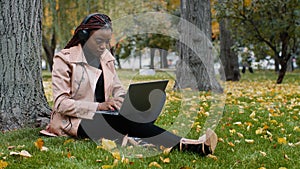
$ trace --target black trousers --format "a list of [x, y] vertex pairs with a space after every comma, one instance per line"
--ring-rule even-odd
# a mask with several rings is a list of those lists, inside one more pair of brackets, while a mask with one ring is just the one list
[[139, 123], [131, 121], [121, 115], [95, 114], [94, 119], [92, 120], [83, 119], [79, 127], [78, 132], [78, 137], [85, 138], [89, 138], [97, 141], [103, 138], [114, 140], [120, 144], [125, 135], [132, 137], [137, 137], [148, 143], [151, 143], [157, 146], [172, 147], [177, 146], [180, 141], [181, 137], [173, 134], [168, 131], [157, 126], [153, 123]]

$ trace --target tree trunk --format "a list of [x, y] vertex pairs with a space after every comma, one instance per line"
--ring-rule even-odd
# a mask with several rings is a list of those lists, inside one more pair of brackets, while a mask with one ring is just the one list
[[277, 82], [277, 84], [281, 84], [285, 75], [288, 66], [287, 66], [289, 59], [290, 61], [291, 56], [291, 52], [288, 46], [289, 46], [288, 44], [290, 39], [289, 34], [287, 32], [283, 32], [280, 34], [281, 44], [281, 56], [278, 55], [279, 61], [281, 68], [279, 71]]
[[179, 24], [180, 39], [179, 48], [179, 53], [180, 59], [176, 65], [176, 84], [175, 88], [190, 88], [194, 90], [205, 91], [213, 91], [222, 92], [223, 90], [218, 82], [215, 77], [214, 67], [212, 51], [211, 36], [211, 24], [210, 1], [208, 0], [181, 0], [181, 17], [182, 19]]
[[1, 9], [7, 9], [5, 10], [1, 10], [0, 39], [1, 43], [0, 50], [1, 55], [0, 62], [0, 88], [0, 130], [11, 130], [24, 127], [32, 127], [38, 125], [42, 125], [46, 124], [51, 110], [50, 109], [45, 96], [42, 82], [41, 71], [41, 59], [40, 59], [42, 43], [41, 26], [42, 7], [41, 0], [30, 1], [26, 0], [17, 0], [13, 2], [0, 0]]
[[150, 48], [150, 69], [154, 69], [154, 62], [155, 52], [155, 48]]
[[239, 66], [238, 62], [238, 58], [237, 53], [232, 50], [233, 42], [232, 38], [231, 37], [231, 33], [228, 29], [228, 19], [223, 19], [220, 23], [220, 56], [223, 66], [225, 75], [225, 79], [222, 80], [231, 81], [239, 81], [240, 77]]
[[50, 70], [52, 73], [53, 59], [54, 54], [55, 50], [56, 44], [55, 32], [54, 32], [51, 39], [51, 47], [47, 41], [46, 37], [45, 36], [41, 36], [43, 37], [42, 41], [42, 45], [46, 55], [48, 64], [49, 64]]
[[168, 60], [167, 59], [168, 51], [164, 50], [165, 49], [161, 49], [159, 50], [160, 54], [160, 58], [161, 68], [168, 68]]

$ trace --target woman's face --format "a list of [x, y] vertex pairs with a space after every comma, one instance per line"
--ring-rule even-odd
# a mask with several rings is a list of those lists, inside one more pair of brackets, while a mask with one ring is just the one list
[[108, 46], [111, 39], [112, 33], [113, 32], [109, 29], [97, 29], [99, 30], [91, 31], [90, 34], [91, 34], [89, 38], [86, 42], [84, 46], [84, 51], [89, 53], [89, 54], [94, 56], [95, 57], [100, 57]]

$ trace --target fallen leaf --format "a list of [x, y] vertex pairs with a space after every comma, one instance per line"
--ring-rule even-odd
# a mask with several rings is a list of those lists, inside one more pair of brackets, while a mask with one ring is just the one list
[[10, 152], [10, 155], [19, 155], [21, 153], [17, 152]]
[[44, 141], [40, 138], [39, 137], [35, 143], [34, 141], [34, 145], [40, 150], [41, 150], [44, 144]]
[[22, 150], [19, 155], [25, 157], [32, 157], [32, 156], [28, 151], [24, 150]]
[[162, 168], [158, 163], [154, 161], [153, 163], [152, 161], [149, 165], [149, 167], [153, 167]]
[[68, 139], [64, 141], [64, 145], [75, 141], [74, 139]]
[[113, 157], [118, 160], [121, 160], [120, 152], [115, 151], [117, 152], [112, 152]]
[[238, 137], [243, 138], [244, 137], [243, 134], [238, 132], [238, 134], [237, 132]]
[[218, 138], [218, 142], [223, 142], [224, 143], [225, 142], [223, 138]]
[[284, 159], [289, 160], [289, 158], [285, 153], [284, 155]]
[[0, 160], [0, 169], [3, 169], [7, 167], [8, 165], [8, 163], [6, 161]]
[[71, 158], [71, 153], [69, 151], [67, 154], [68, 159], [69, 158]]
[[48, 151], [48, 148], [44, 146], [42, 146], [41, 151]]
[[124, 157], [122, 157], [121, 162], [124, 164], [130, 164], [129, 159]]
[[232, 124], [234, 124], [240, 126], [243, 124], [240, 122], [236, 122]]
[[254, 143], [254, 140], [252, 139], [245, 139], [245, 142], [252, 144]]
[[228, 142], [228, 144], [229, 146], [234, 147], [235, 146], [232, 142]]
[[254, 118], [255, 118], [256, 113], [254, 112], [253, 112], [248, 116], [253, 119]]
[[229, 130], [230, 134], [232, 134], [236, 133], [236, 130], [235, 129], [231, 129]]
[[279, 144], [287, 144], [286, 138], [284, 137], [282, 138], [278, 138], [277, 140]]
[[172, 149], [172, 147], [167, 148], [163, 146], [160, 146], [160, 148], [163, 152], [164, 155], [168, 155]]
[[24, 150], [20, 151], [22, 152], [10, 152], [10, 155], [19, 155], [25, 157], [32, 157], [32, 156], [28, 151]]
[[160, 160], [164, 163], [170, 163], [170, 158], [166, 158], [160, 157]]
[[101, 140], [102, 142], [100, 147], [108, 151], [109, 151], [117, 147], [116, 143], [114, 141], [107, 139], [104, 138]]
[[107, 169], [114, 168], [114, 165], [102, 165], [101, 168], [103, 169]]
[[208, 154], [207, 157], [212, 159], [216, 161], [217, 160], [219, 159], [214, 155], [210, 154]]
[[14, 149], [16, 147], [14, 146], [8, 146], [8, 150]]
[[103, 160], [98, 160], [100, 159], [96, 160], [97, 163], [101, 163], [102, 161]]
[[263, 133], [263, 128], [258, 128], [258, 129], [254, 132], [258, 135]]
[[264, 153], [266, 152], [260, 151], [260, 153], [262, 156], [266, 156], [268, 154]]

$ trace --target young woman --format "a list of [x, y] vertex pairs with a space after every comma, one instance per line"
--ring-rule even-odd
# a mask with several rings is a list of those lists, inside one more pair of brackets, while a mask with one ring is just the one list
[[76, 29], [74, 35], [65, 48], [56, 54], [53, 59], [52, 83], [53, 87], [54, 106], [50, 122], [46, 130], [41, 131], [41, 133], [56, 136], [72, 136], [82, 138], [88, 137], [94, 140], [98, 140], [102, 138], [120, 141], [126, 135], [140, 138], [147, 142], [157, 146], [172, 147], [179, 150], [185, 150], [197, 153], [203, 155], [213, 153], [217, 143], [217, 136], [212, 130], [208, 130], [199, 140], [193, 140], [180, 137], [169, 132], [159, 127], [152, 123], [139, 123], [132, 121], [121, 115], [112, 115], [94, 114], [98, 110], [113, 110], [121, 106], [125, 92], [122, 86], [115, 69], [114, 64], [115, 59], [107, 48], [109, 44], [112, 34], [112, 26], [110, 18], [106, 14], [95, 13], [87, 16]]

